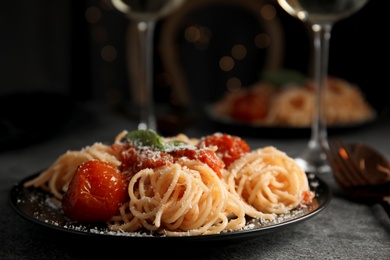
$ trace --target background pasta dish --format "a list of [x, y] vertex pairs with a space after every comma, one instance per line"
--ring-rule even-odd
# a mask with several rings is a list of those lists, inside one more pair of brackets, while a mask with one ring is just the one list
[[[255, 125], [274, 126], [297, 127], [310, 127], [312, 121], [312, 117], [314, 106], [314, 91], [312, 82], [306, 80], [302, 82], [285, 84], [281, 86], [277, 86], [265, 80], [259, 82], [248, 88], [237, 91], [228, 93], [212, 106], [212, 112], [215, 116], [226, 117], [238, 122], [249, 123]], [[326, 118], [328, 126], [358, 124], [372, 119], [376, 116], [376, 112], [370, 104], [365, 99], [364, 95], [356, 85], [339, 78], [329, 76], [327, 81], [326, 108]]]

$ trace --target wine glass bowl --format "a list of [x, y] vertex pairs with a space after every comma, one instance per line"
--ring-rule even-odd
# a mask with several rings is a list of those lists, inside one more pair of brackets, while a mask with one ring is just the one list
[[157, 20], [175, 11], [175, 9], [179, 7], [185, 0], [112, 0], [112, 3], [116, 9], [127, 15], [130, 19], [138, 21]]
[[329, 47], [331, 32], [334, 23], [351, 15], [361, 9], [369, 0], [277, 0], [279, 6], [292, 16], [297, 18], [309, 26], [312, 34], [314, 55], [313, 58], [313, 80], [315, 92], [315, 104], [311, 129], [311, 136], [305, 151], [295, 159], [306, 172], [325, 173], [331, 172], [331, 168], [324, 153], [323, 149], [328, 147], [327, 135], [326, 112], [325, 114], [326, 90], [328, 69]]
[[153, 46], [155, 25], [157, 20], [173, 12], [182, 4], [187, 0], [111, 0], [111, 2], [116, 9], [126, 15], [130, 22], [135, 22], [139, 38], [138, 46], [139, 48], [139, 62], [140, 72], [138, 85], [138, 99], [140, 112], [139, 115], [138, 129], [146, 129], [157, 130], [156, 115], [155, 117], [153, 94]]
[[338, 21], [351, 15], [362, 8], [369, 0], [297, 0], [278, 0], [279, 5], [288, 13], [304, 22], [309, 22], [313, 24], [319, 23], [324, 24], [334, 23]]

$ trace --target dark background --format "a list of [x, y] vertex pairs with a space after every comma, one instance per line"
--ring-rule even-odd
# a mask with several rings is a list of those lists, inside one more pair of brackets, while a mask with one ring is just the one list
[[[79, 0], [39, 0], [33, 1], [17, 0], [15, 1], [3, 1], [0, 8], [0, 96], [16, 93], [43, 91], [56, 92], [66, 95], [77, 102], [92, 100], [99, 100], [115, 106], [130, 101], [130, 96], [125, 57], [125, 34], [128, 23], [127, 18], [111, 8], [105, 1]], [[389, 109], [389, 103], [385, 94], [388, 82], [389, 41], [387, 35], [387, 1], [371, 0], [362, 10], [350, 17], [337, 23], [334, 27], [330, 46], [329, 74], [343, 78], [361, 87], [370, 103], [380, 112]], [[285, 45], [283, 67], [293, 69], [307, 74], [310, 68], [310, 40], [306, 29], [301, 22], [287, 14], [275, 5], [276, 11], [284, 29]], [[214, 29], [216, 35], [232, 31], [234, 26], [234, 37], [244, 41], [256, 29], [250, 16], [240, 9], [221, 6], [221, 8], [207, 9], [197, 12], [193, 18], [198, 22], [206, 24]], [[193, 71], [201, 72], [207, 62], [217, 58], [210, 52], [204, 57], [197, 53], [188, 54], [183, 66], [187, 71], [189, 79], [193, 76], [192, 91], [197, 91], [197, 102], [208, 101], [223, 91], [226, 78], [230, 76], [221, 72], [214, 72], [202, 78], [194, 78]], [[249, 85], [259, 79], [262, 63], [251, 56], [233, 71], [229, 72], [239, 76], [244, 85]], [[155, 57], [155, 101], [168, 104], [172, 90], [168, 82], [156, 80], [165, 69], [158, 55]], [[116, 51], [115, 59], [107, 61], [101, 58], [101, 51], [106, 46], [112, 46]], [[164, 19], [158, 23], [155, 38], [155, 49], [158, 54], [158, 45], [161, 38], [159, 28], [163, 27]], [[95, 20], [86, 19], [87, 10], [99, 10]], [[218, 46], [213, 50], [221, 50], [224, 46]], [[191, 55], [198, 58], [191, 63]], [[204, 89], [212, 91], [205, 94]]]

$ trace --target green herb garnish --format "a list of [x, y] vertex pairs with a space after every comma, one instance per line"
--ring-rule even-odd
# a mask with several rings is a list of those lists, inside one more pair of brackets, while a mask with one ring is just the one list
[[196, 149], [196, 147], [192, 145], [182, 141], [178, 140], [172, 140], [164, 143], [164, 139], [154, 131], [146, 129], [147, 130], [135, 130], [127, 134], [126, 139], [132, 142], [133, 145], [139, 148], [152, 148], [163, 151], [168, 152], [178, 149], [184, 149], [188, 148], [192, 149]]
[[192, 145], [182, 141], [178, 140], [173, 140], [164, 144], [164, 149], [166, 152], [170, 152], [174, 150], [181, 149], [196, 149], [196, 147]]
[[271, 71], [263, 71], [261, 75], [261, 78], [265, 81], [270, 83], [275, 86], [280, 87], [281, 87], [287, 84], [295, 84], [300, 85], [304, 84], [307, 80], [307, 77], [298, 71], [294, 70], [286, 69], [279, 69], [281, 70]]
[[135, 130], [127, 134], [126, 138], [133, 143], [133, 145], [140, 148], [145, 147], [151, 147], [163, 150], [164, 149], [164, 145], [162, 137], [158, 135], [155, 131], [146, 129], [147, 130]]

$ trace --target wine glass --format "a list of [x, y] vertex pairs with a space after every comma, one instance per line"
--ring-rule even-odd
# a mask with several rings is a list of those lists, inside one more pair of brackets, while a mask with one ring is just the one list
[[139, 101], [140, 117], [138, 125], [138, 129], [146, 129], [157, 130], [156, 115], [155, 117], [153, 94], [153, 47], [154, 31], [157, 20], [175, 11], [185, 0], [111, 0], [114, 7], [118, 10], [127, 15], [131, 22], [136, 22], [136, 25], [139, 36], [140, 60], [139, 59], [140, 68], [139, 97]]
[[328, 163], [323, 149], [328, 147], [326, 117], [326, 110], [325, 105], [328, 67], [329, 49], [329, 43], [331, 35], [331, 31], [334, 23], [351, 15], [362, 8], [369, 0], [277, 0], [279, 5], [289, 14], [299, 19], [310, 27], [313, 38], [314, 49], [313, 80], [315, 92], [314, 101], [314, 110], [311, 128], [311, 135], [307, 147], [300, 156], [296, 158], [297, 163], [307, 172], [324, 173], [330, 172], [331, 169]]

